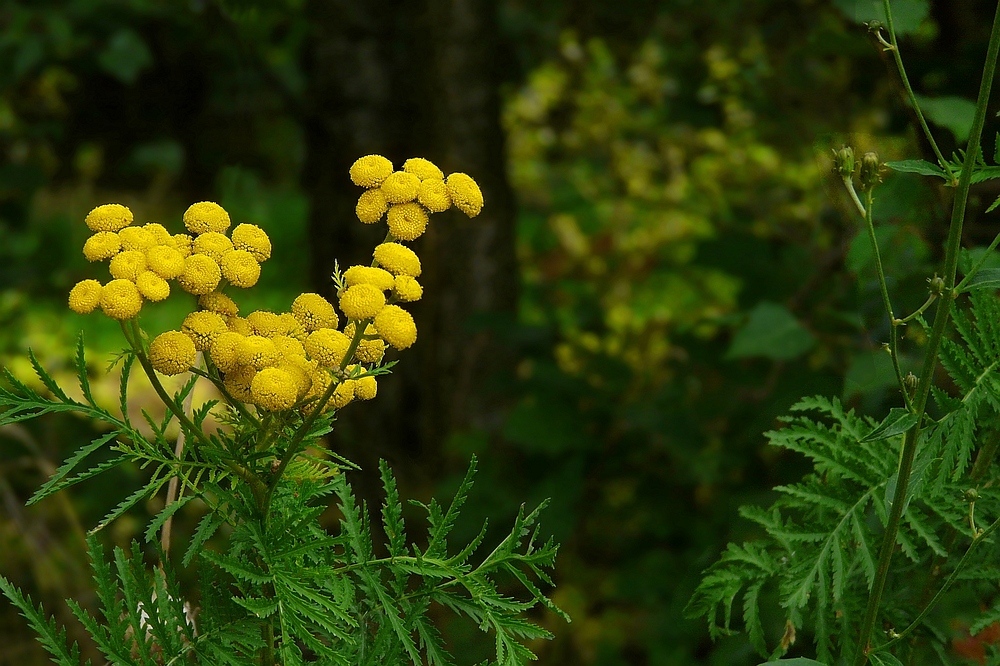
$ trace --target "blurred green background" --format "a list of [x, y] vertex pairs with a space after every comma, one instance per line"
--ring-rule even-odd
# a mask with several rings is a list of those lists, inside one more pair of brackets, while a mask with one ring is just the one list
[[[415, 247], [424, 261], [426, 298], [414, 308], [421, 336], [372, 403], [348, 407], [329, 443], [365, 467], [353, 482], [370, 502], [378, 502], [375, 460], [387, 457], [411, 498], [450, 493], [473, 452], [480, 458], [480, 478], [457, 538], [470, 537], [487, 514], [495, 526], [511, 521], [520, 503], [553, 498], [542, 525], [561, 542], [554, 599], [574, 617], [571, 625], [540, 614], [557, 639], [534, 646], [543, 664], [757, 664], [739, 635], [711, 645], [702, 624], [680, 615], [700, 574], [729, 540], [753, 536], [735, 514], [739, 504], [768, 502], [771, 486], [800, 476], [805, 466], [793, 453], [768, 450], [762, 434], [802, 394], [836, 395], [866, 414], [896, 405], [891, 366], [881, 347], [887, 330], [867, 241], [831, 168], [831, 150], [847, 143], [890, 159], [929, 157], [889, 61], [858, 21], [876, 17], [879, 2], [844, 0], [385, 0], [2, 0], [0, 4], [0, 362], [29, 381], [28, 346], [63, 379], [77, 332], [84, 330], [95, 380], [114, 395], [116, 378], [100, 379], [120, 340], [113, 321], [69, 313], [64, 297], [75, 281], [104, 274], [83, 259], [84, 216], [94, 205], [117, 201], [177, 232], [182, 211], [193, 201], [218, 200], [235, 220], [263, 225], [276, 246], [258, 287], [238, 298], [244, 309], [284, 309], [304, 289], [329, 294], [334, 258], [345, 266], [367, 257], [376, 238], [352, 216], [356, 195], [346, 169], [361, 154], [382, 153], [398, 164], [414, 155], [474, 176], [484, 188], [487, 209], [475, 220], [443, 213]], [[52, 417], [0, 430], [0, 571], [76, 629], [60, 599], [91, 595], [81, 536], [146, 473], [132, 468], [25, 509], [24, 500], [71, 451], [95, 434], [84, 420]], [[895, 0], [902, 53], [947, 155], [966, 137], [993, 8], [982, 0]], [[907, 313], [922, 304], [939, 255], [950, 192], [911, 175], [888, 175], [876, 194], [876, 223], [896, 308]], [[47, 664], [20, 617], [0, 601], [0, 664]], [[492, 645], [477, 629], [443, 620], [460, 663], [479, 663]], [[981, 213], [997, 194], [988, 183], [974, 188], [965, 245], [986, 244], [997, 230]], [[178, 297], [142, 312], [147, 331], [175, 327], [192, 304]], [[160, 497], [107, 530], [109, 544], [138, 537]], [[922, 341], [913, 332], [904, 342], [904, 371], [913, 367]], [[176, 539], [185, 539], [199, 515], [180, 512]], [[769, 641], [780, 638], [785, 618], [772, 608]], [[155, 409], [155, 396], [137, 387], [136, 408]]]

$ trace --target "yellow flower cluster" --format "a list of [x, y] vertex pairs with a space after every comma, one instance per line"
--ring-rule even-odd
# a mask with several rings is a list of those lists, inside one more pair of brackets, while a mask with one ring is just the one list
[[340, 409], [355, 399], [368, 400], [377, 395], [377, 382], [372, 370], [380, 365], [388, 345], [400, 351], [414, 344], [418, 333], [412, 315], [397, 304], [420, 300], [424, 291], [418, 280], [422, 264], [414, 251], [400, 242], [416, 240], [427, 229], [430, 213], [445, 211], [453, 205], [471, 217], [479, 214], [484, 200], [476, 182], [461, 172], [446, 177], [438, 167], [423, 158], [408, 159], [398, 172], [387, 158], [371, 154], [356, 161], [349, 171], [352, 182], [367, 189], [358, 200], [357, 217], [368, 225], [386, 219], [390, 234], [375, 248], [370, 266], [352, 266], [337, 277], [340, 318], [334, 304], [316, 292], [297, 295], [287, 312], [254, 311], [241, 318], [239, 305], [222, 290], [228, 285], [243, 288], [254, 286], [261, 275], [261, 263], [271, 257], [272, 243], [261, 227], [239, 223], [230, 232], [231, 217], [220, 205], [210, 202], [193, 203], [182, 216], [187, 233], [171, 235], [161, 224], [133, 225], [133, 213], [119, 203], [99, 206], [87, 216], [86, 223], [94, 232], [82, 249], [88, 261], [109, 261], [110, 282], [83, 280], [71, 289], [68, 306], [76, 312], [89, 313], [99, 307], [110, 317], [125, 321], [138, 315], [144, 301], [162, 301], [170, 295], [171, 281], [198, 298], [198, 309], [187, 314], [179, 328], [155, 336], [148, 349], [149, 364], [161, 374], [176, 375], [192, 369], [199, 351], [205, 353], [208, 369], [228, 398], [268, 411]]
[[125, 205], [105, 204], [94, 208], [86, 217], [86, 225], [95, 232], [84, 244], [83, 254], [90, 261], [109, 261], [108, 269], [112, 280], [103, 286], [95, 280], [85, 280], [74, 286], [69, 295], [69, 308], [85, 315], [99, 307], [108, 316], [120, 320], [131, 319], [139, 313], [145, 301], [158, 302], [170, 297], [171, 281], [176, 281], [184, 291], [201, 296], [215, 292], [225, 282], [241, 288], [251, 287], [258, 281], [261, 271], [260, 263], [271, 256], [271, 243], [265, 232], [253, 224], [239, 224], [228, 237], [225, 233], [231, 225], [230, 215], [214, 202], [201, 202], [191, 205], [183, 215], [183, 222], [188, 232], [171, 235], [163, 225], [153, 223], [133, 227], [134, 215]]

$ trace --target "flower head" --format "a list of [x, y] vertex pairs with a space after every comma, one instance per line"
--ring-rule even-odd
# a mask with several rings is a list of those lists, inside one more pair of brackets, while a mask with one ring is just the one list
[[181, 331], [190, 337], [199, 351], [209, 351], [220, 334], [228, 330], [225, 320], [218, 314], [206, 311], [196, 311], [187, 315], [183, 321]]
[[395, 279], [393, 290], [397, 298], [403, 302], [414, 302], [422, 299], [422, 287], [416, 279], [407, 275], [397, 275]]
[[351, 342], [349, 338], [341, 332], [333, 329], [326, 328], [313, 331], [305, 341], [304, 347], [310, 358], [316, 361], [323, 367], [332, 367], [339, 366], [343, 361]]
[[393, 167], [391, 161], [381, 155], [369, 155], [360, 158], [353, 163], [349, 171], [352, 182], [356, 185], [368, 188], [379, 187], [388, 176], [393, 173]]
[[[372, 339], [361, 339], [356, 349], [355, 356], [359, 361], [366, 363], [378, 363], [384, 355], [386, 344], [382, 339], [375, 337]], [[344, 333], [348, 338], [353, 339], [356, 331], [355, 324], [351, 323], [344, 329]], [[365, 330], [365, 336], [378, 336], [378, 331], [372, 324], [368, 324]]]
[[232, 243], [236, 249], [249, 251], [258, 262], [262, 262], [270, 258], [272, 249], [271, 241], [263, 229], [256, 225], [243, 223], [236, 226], [231, 233]]
[[476, 181], [466, 174], [462, 173], [453, 173], [448, 178], [446, 182], [448, 193], [456, 207], [471, 218], [477, 216], [481, 211], [484, 204], [483, 195]]
[[126, 250], [115, 255], [111, 260], [109, 264], [109, 272], [113, 278], [130, 280], [134, 281], [140, 273], [147, 269], [147, 265], [145, 253], [140, 250]]
[[234, 317], [238, 315], [239, 311], [238, 305], [228, 296], [218, 291], [214, 291], [201, 295], [198, 300], [199, 306], [203, 309], [215, 312], [225, 317]]
[[171, 235], [171, 243], [168, 243], [174, 248], [185, 258], [192, 254], [193, 239], [190, 235], [182, 233]]
[[387, 220], [389, 231], [394, 237], [406, 241], [414, 240], [423, 234], [428, 224], [428, 214], [422, 206], [416, 203], [401, 203], [390, 206], [387, 215]]
[[375, 317], [374, 324], [380, 336], [389, 344], [399, 350], [409, 347], [416, 341], [417, 331], [414, 321], [410, 313], [395, 305], [386, 305]]
[[378, 288], [369, 284], [357, 284], [347, 288], [340, 296], [340, 307], [343, 313], [350, 319], [360, 320], [373, 318], [385, 305], [385, 294]]
[[422, 181], [429, 179], [443, 179], [444, 175], [441, 169], [428, 160], [421, 158], [412, 158], [405, 161], [403, 165], [403, 171], [413, 174]]
[[142, 227], [154, 240], [155, 244], [160, 245], [168, 243], [172, 237], [168, 230], [163, 225], [156, 223], [147, 223]]
[[335, 389], [330, 399], [330, 404], [335, 408], [340, 409], [354, 400], [355, 380], [348, 380], [341, 381]]
[[287, 373], [291, 376], [296, 388], [296, 395], [297, 399], [301, 399], [307, 394], [311, 387], [312, 383], [312, 374], [309, 369], [307, 363], [303, 358], [303, 363], [291, 362], [284, 362], [275, 367]]
[[155, 370], [166, 375], [175, 375], [185, 372], [195, 363], [197, 351], [190, 337], [179, 331], [170, 330], [159, 335], [150, 343], [149, 354], [149, 360]]
[[254, 367], [238, 365], [224, 374], [224, 386], [234, 398], [242, 402], [250, 402], [254, 399], [251, 394], [251, 383], [258, 371]]
[[198, 234], [209, 232], [225, 232], [231, 224], [230, 216], [221, 206], [214, 202], [205, 201], [193, 204], [183, 213], [183, 221], [185, 226], [191, 233]]
[[227, 326], [229, 330], [239, 333], [242, 335], [247, 336], [255, 334], [254, 328], [246, 318], [235, 316], [229, 316], [227, 319]]
[[96, 280], [88, 279], [79, 282], [71, 289], [68, 299], [68, 305], [71, 310], [80, 314], [89, 314], [99, 305], [101, 297], [102, 285]]
[[108, 259], [116, 255], [121, 249], [121, 243], [117, 233], [108, 231], [101, 231], [90, 236], [84, 244], [83, 249], [83, 253], [87, 260], [93, 262]]
[[185, 259], [185, 267], [177, 279], [182, 288], [189, 293], [197, 295], [206, 294], [214, 290], [218, 285], [222, 275], [218, 264], [212, 258], [202, 254], [192, 254]]
[[151, 270], [145, 270], [138, 275], [135, 281], [136, 286], [143, 297], [148, 300], [154, 302], [158, 302], [166, 299], [170, 294], [170, 287], [167, 281]]
[[183, 271], [185, 267], [185, 259], [181, 252], [168, 244], [154, 246], [146, 250], [145, 255], [148, 269], [165, 279], [172, 279], [178, 277]]
[[285, 331], [286, 327], [280, 316], [272, 312], [261, 310], [252, 312], [247, 316], [247, 320], [253, 328], [256, 335], [262, 336], [268, 338], [278, 335], [282, 335]]
[[380, 189], [386, 201], [391, 204], [410, 202], [416, 198], [420, 182], [419, 178], [413, 174], [402, 171], [397, 171], [389, 175], [382, 184]]
[[259, 370], [276, 365], [280, 359], [278, 351], [271, 339], [258, 335], [252, 335], [245, 338], [239, 352], [239, 362], [244, 365], [252, 366]]
[[377, 393], [377, 379], [373, 376], [366, 376], [355, 380], [354, 393], [355, 397], [361, 400], [370, 400], [376, 397]]
[[380, 189], [371, 189], [366, 191], [361, 194], [356, 205], [356, 215], [362, 223], [371, 224], [378, 222], [388, 209], [388, 205], [383, 194]]
[[350, 286], [358, 284], [369, 284], [374, 286], [381, 290], [387, 290], [392, 288], [393, 284], [393, 278], [392, 274], [381, 268], [359, 265], [348, 268], [343, 274], [343, 278], [345, 283]]
[[224, 255], [234, 249], [234, 243], [224, 234], [219, 232], [209, 231], [199, 235], [193, 240], [192, 249], [193, 253], [203, 254], [210, 257], [220, 264]]
[[121, 245], [124, 250], [138, 250], [142, 251], [157, 244], [153, 235], [148, 231], [141, 227], [126, 227], [118, 233]]
[[120, 204], [106, 204], [95, 207], [86, 217], [85, 222], [90, 229], [94, 231], [118, 231], [126, 227], [131, 224], [134, 218], [132, 213], [127, 207]]
[[271, 342], [273, 343], [282, 363], [287, 362], [292, 359], [300, 359], [305, 362], [306, 356], [305, 348], [302, 343], [296, 338], [282, 335], [271, 338]]
[[219, 333], [210, 347], [210, 358], [217, 368], [224, 373], [230, 372], [240, 364], [240, 353], [246, 336], [229, 330]]
[[416, 200], [431, 212], [442, 212], [448, 210], [453, 204], [444, 180], [439, 178], [434, 178], [421, 181]]
[[243, 288], [249, 288], [256, 284], [261, 274], [261, 268], [259, 263], [248, 250], [232, 250], [223, 256], [221, 262], [221, 273], [232, 285]]
[[386, 270], [395, 275], [406, 275], [417, 278], [421, 273], [421, 263], [415, 252], [409, 248], [398, 243], [382, 243], [376, 247], [373, 254], [375, 261]]
[[100, 306], [103, 312], [110, 317], [119, 320], [130, 319], [138, 314], [142, 306], [143, 300], [136, 286], [132, 281], [125, 279], [113, 279], [101, 289]]
[[333, 305], [326, 299], [317, 293], [303, 293], [296, 297], [291, 306], [291, 313], [307, 332], [311, 332], [321, 328], [336, 328], [338, 324], [338, 318]]

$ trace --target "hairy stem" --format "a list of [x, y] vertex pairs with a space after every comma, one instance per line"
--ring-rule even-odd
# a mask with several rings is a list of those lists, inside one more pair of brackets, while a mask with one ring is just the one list
[[[989, 95], [992, 85], [1000, 43], [1000, 4], [998, 4], [993, 23], [984, 71], [979, 92], [974, 120], [964, 161], [956, 189], [946, 247], [944, 277], [945, 283], [944, 296], [938, 300], [934, 321], [913, 403], [913, 410], [918, 416], [917, 422], [905, 435], [897, 476], [897, 482], [891, 510], [880, 547], [878, 565], [861, 628], [854, 666], [864, 666], [872, 649], [871, 642], [886, 581], [907, 494], [921, 421], [924, 415], [941, 344], [949, 318], [954, 294], [958, 257], [972, 173], [978, 155]], [[890, 34], [895, 41], [890, 25]]]

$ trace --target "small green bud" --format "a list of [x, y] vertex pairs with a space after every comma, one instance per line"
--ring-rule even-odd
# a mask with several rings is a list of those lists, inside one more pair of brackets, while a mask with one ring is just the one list
[[866, 152], [861, 159], [859, 177], [859, 183], [861, 191], [867, 191], [873, 188], [882, 181], [880, 171], [881, 165], [877, 154], [873, 152]]
[[854, 150], [849, 146], [844, 146], [840, 149], [834, 151], [834, 171], [844, 178], [848, 178], [852, 177], [854, 171], [855, 163]]
[[917, 387], [919, 379], [911, 372], [904, 377], [904, 383], [907, 390], [911, 392], [915, 391]]
[[979, 499], [979, 495], [977, 489], [973, 488], [967, 489], [964, 494], [965, 496], [965, 501], [970, 502], [974, 502]]
[[945, 286], [945, 282], [943, 278], [939, 276], [935, 275], [933, 277], [928, 279], [929, 287], [930, 291], [935, 294], [940, 295], [944, 292]]

